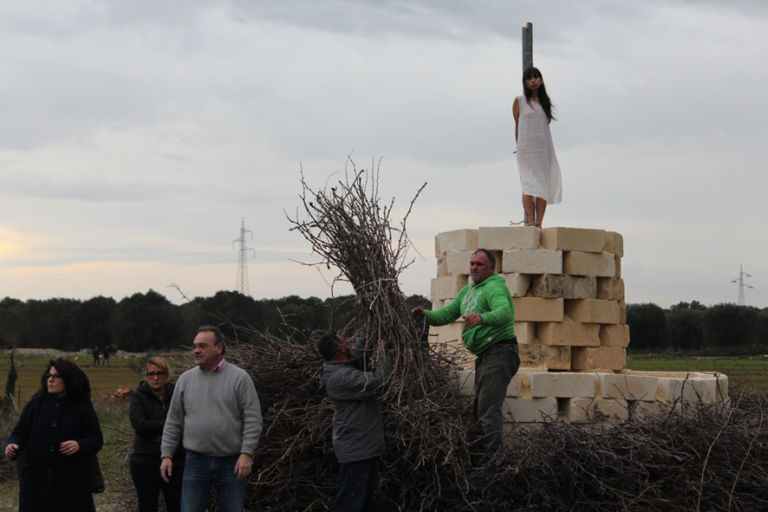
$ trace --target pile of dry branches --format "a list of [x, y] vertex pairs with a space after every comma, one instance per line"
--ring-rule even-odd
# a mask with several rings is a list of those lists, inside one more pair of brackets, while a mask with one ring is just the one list
[[[293, 225], [310, 243], [325, 265], [338, 268], [341, 278], [350, 282], [365, 313], [364, 327], [374, 353], [382, 354], [381, 340], [389, 340], [396, 365], [389, 390], [382, 400], [388, 449], [382, 470], [383, 510], [617, 510], [752, 510], [768, 508], [766, 461], [768, 440], [762, 427], [765, 403], [761, 397], [737, 401], [732, 408], [701, 407], [697, 416], [664, 415], [613, 427], [583, 427], [554, 423], [535, 429], [516, 429], [500, 463], [474, 465], [470, 429], [475, 428], [468, 405], [458, 399], [449, 364], [429, 351], [429, 347], [419, 341], [421, 327], [411, 322], [405, 300], [397, 284], [399, 274], [407, 265], [405, 220], [395, 229], [389, 223], [392, 206], [378, 206], [378, 172], [357, 171], [353, 169], [330, 189], [314, 191], [302, 180], [303, 215], [292, 219]], [[324, 510], [333, 503], [338, 468], [331, 444], [332, 408], [319, 384], [322, 361], [312, 345], [312, 333], [297, 332], [284, 338], [239, 328], [239, 342], [228, 347], [227, 357], [251, 373], [263, 404], [264, 430], [257, 456], [247, 510]]]

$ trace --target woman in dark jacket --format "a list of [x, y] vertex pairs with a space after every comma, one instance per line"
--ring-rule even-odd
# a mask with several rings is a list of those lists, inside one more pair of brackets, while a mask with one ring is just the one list
[[130, 419], [136, 434], [130, 458], [131, 472], [137, 492], [140, 512], [157, 512], [159, 492], [162, 490], [168, 512], [179, 512], [184, 458], [184, 450], [180, 448], [174, 456], [172, 475], [170, 482], [166, 484], [161, 477], [159, 468], [161, 460], [160, 451], [161, 439], [166, 416], [173, 392], [174, 386], [168, 382], [169, 368], [165, 360], [159, 357], [151, 357], [147, 362], [145, 375], [147, 380], [141, 382], [131, 398], [130, 409]]
[[20, 490], [20, 511], [62, 510], [95, 511], [91, 490], [89, 459], [101, 449], [103, 440], [98, 419], [90, 399], [90, 386], [87, 376], [75, 363], [61, 359], [51, 362], [42, 377], [40, 390], [26, 405], [15, 428], [12, 432], [5, 450], [5, 456], [12, 460], [21, 455], [19, 466]]

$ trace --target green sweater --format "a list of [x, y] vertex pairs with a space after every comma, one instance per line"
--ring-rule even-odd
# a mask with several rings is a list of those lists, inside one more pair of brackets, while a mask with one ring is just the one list
[[477, 355], [481, 353], [498, 341], [515, 338], [514, 324], [514, 307], [512, 297], [506, 285], [505, 279], [497, 273], [493, 274], [476, 285], [472, 282], [460, 290], [452, 302], [439, 310], [431, 311], [425, 311], [427, 324], [436, 326], [448, 324], [465, 315], [472, 313], [480, 313], [483, 322], [470, 329], [464, 329], [462, 335], [465, 346], [472, 354]]

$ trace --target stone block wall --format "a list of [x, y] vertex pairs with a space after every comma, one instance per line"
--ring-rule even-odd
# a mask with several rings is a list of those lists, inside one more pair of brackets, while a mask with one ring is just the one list
[[[469, 258], [478, 247], [493, 251], [497, 258], [496, 270], [504, 276], [515, 304], [515, 326], [521, 353], [521, 367], [526, 368], [579, 371], [602, 370], [618, 371], [625, 368], [625, 350], [629, 342], [629, 329], [626, 323], [626, 310], [620, 261], [623, 254], [623, 240], [620, 234], [606, 230], [557, 227], [540, 229], [532, 227], [482, 227], [475, 229], [464, 229], [440, 233], [434, 238], [438, 272], [431, 284], [431, 298], [434, 309], [442, 307], [452, 300], [469, 279]], [[433, 343], [453, 348], [460, 344], [463, 324], [460, 320], [448, 326], [430, 328]], [[459, 366], [469, 369], [473, 358], [467, 353], [456, 352]]]
[[[633, 417], [641, 418], [645, 415], [656, 415], [688, 407], [694, 410], [698, 404], [725, 403], [728, 399], [728, 378], [724, 374], [696, 372], [687, 373], [661, 372], [637, 372], [625, 369], [621, 373], [605, 372], [549, 372], [528, 368], [520, 371], [509, 384], [503, 410], [506, 425], [554, 421], [566, 421], [572, 423], [590, 423], [599, 422], [616, 424]], [[460, 394], [470, 398], [473, 394], [473, 383], [474, 373], [470, 371], [459, 371], [456, 376]]]
[[[573, 423], [620, 423], [634, 417], [666, 413], [672, 409], [682, 412], [695, 411], [697, 404], [724, 403], [728, 401], [728, 377], [717, 373], [638, 372], [626, 369], [626, 349], [630, 340], [621, 270], [623, 240], [621, 235], [611, 231], [557, 227], [541, 229], [530, 227], [483, 227], [439, 233], [435, 238], [438, 275], [432, 280], [431, 297], [434, 309], [444, 307], [469, 281], [469, 258], [478, 247], [493, 251], [497, 258], [496, 271], [502, 274], [513, 297], [515, 309], [515, 329], [520, 349], [521, 369], [509, 384], [503, 410], [506, 431], [516, 424], [536, 424], [549, 421], [565, 421]], [[473, 394], [474, 358], [464, 347], [462, 340], [463, 322], [458, 321], [448, 325], [430, 328], [431, 342], [440, 353], [456, 364], [459, 393], [469, 397]]]

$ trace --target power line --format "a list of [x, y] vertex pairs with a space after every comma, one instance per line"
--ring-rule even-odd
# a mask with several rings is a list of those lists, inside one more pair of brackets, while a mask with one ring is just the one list
[[252, 232], [246, 229], [244, 223], [244, 218], [241, 218], [240, 237], [232, 241], [233, 245], [237, 242], [239, 255], [238, 260], [236, 284], [236, 289], [244, 295], [250, 295], [247, 262], [248, 251], [252, 251], [255, 256], [255, 249], [246, 246], [246, 233], [248, 233], [251, 241], [253, 239]]
[[749, 274], [744, 272], [741, 264], [740, 266], [739, 277], [730, 281], [733, 283], [737, 283], [739, 291], [738, 292], [738, 305], [745, 306], [745, 296], [744, 289], [746, 288], [753, 289], [753, 286], [744, 283], [744, 277], [753, 277]]

